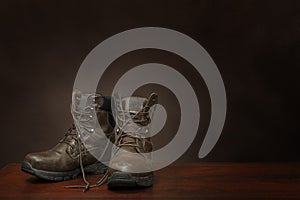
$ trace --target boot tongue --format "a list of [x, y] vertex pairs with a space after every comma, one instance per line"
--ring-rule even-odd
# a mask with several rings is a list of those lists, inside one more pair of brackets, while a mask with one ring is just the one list
[[[133, 136], [141, 136], [141, 134], [144, 134], [142, 130], [143, 128], [139, 125], [135, 123], [132, 119], [137, 113], [143, 109], [145, 104], [146, 104], [147, 100], [146, 98], [136, 97], [124, 97], [126, 98], [122, 98], [122, 106], [125, 117], [126, 124], [127, 125], [123, 126], [123, 131]], [[132, 139], [127, 138], [127, 139], [131, 140]]]
[[125, 111], [134, 112], [136, 113], [139, 112], [147, 106], [149, 108], [153, 106], [153, 105], [157, 103], [157, 101], [158, 97], [156, 93], [152, 93], [149, 97], [147, 100], [147, 98], [137, 97], [126, 97], [122, 99], [122, 106]]
[[143, 109], [144, 105], [145, 105], [147, 100], [146, 98], [136, 97], [126, 97], [122, 99], [122, 104], [124, 111], [136, 113]]

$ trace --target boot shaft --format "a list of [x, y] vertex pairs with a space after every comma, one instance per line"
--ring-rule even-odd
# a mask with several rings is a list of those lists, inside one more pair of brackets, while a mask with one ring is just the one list
[[114, 122], [113, 117], [111, 113], [111, 98], [107, 96], [103, 96], [99, 94], [89, 93], [83, 93], [78, 91], [74, 91], [72, 95], [71, 111], [77, 131], [80, 136], [88, 136], [95, 133], [100, 135], [103, 133], [108, 134], [112, 132], [114, 127]]
[[125, 132], [130, 135], [134, 137], [143, 138], [150, 138], [150, 127], [151, 119], [154, 109], [151, 110], [149, 109], [157, 103], [157, 94], [152, 93], [149, 98], [135, 97], [124, 97], [126, 98], [114, 97], [113, 100], [113, 112], [117, 126], [116, 128], [120, 131]]

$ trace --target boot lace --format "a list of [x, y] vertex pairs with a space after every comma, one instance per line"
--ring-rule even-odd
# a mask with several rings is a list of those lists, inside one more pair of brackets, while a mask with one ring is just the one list
[[[141, 128], [148, 125], [151, 121], [149, 113], [150, 107], [154, 104], [149, 104], [149, 100], [146, 104], [139, 112], [129, 112], [129, 116], [125, 114], [127, 112], [124, 111], [121, 103], [117, 101], [121, 99], [114, 98], [116, 109], [115, 107], [116, 114], [116, 127], [115, 140], [115, 147], [117, 148], [114, 154], [121, 148], [125, 146], [134, 147], [138, 154], [144, 152], [145, 143], [150, 141], [146, 139], [140, 137], [139, 130]], [[92, 188], [100, 186], [106, 182], [108, 178], [109, 174], [109, 168], [106, 172], [95, 184], [91, 185], [86, 178], [85, 173], [83, 167], [81, 151], [80, 149], [79, 152], [80, 165], [82, 173], [83, 179], [86, 185], [84, 186], [81, 185], [65, 186], [65, 188], [83, 188], [83, 192], [85, 192]], [[126, 125], [133, 122], [136, 124], [140, 125], [138, 129], [134, 132], [129, 132], [123, 131]], [[111, 138], [109, 138], [108, 142], [105, 148], [105, 150], [107, 149], [109, 142]], [[126, 141], [125, 138], [132, 138]], [[114, 136], [112, 134], [110, 137]]]
[[[93, 102], [92, 105], [84, 107], [81, 111], [78, 111], [72, 108], [71, 108], [73, 113], [75, 125], [73, 123], [72, 131], [73, 129], [82, 130], [81, 133], [90, 133], [90, 134], [94, 132], [94, 127], [92, 127], [89, 123], [95, 116], [97, 120], [97, 117], [90, 113], [94, 113], [96, 112], [98, 108], [98, 104], [94, 101], [97, 96], [93, 94], [92, 94], [87, 97], [89, 98], [93, 98]], [[80, 185], [76, 185], [64, 186], [66, 188], [83, 188], [83, 192], [85, 192], [91, 188], [96, 187], [102, 184], [102, 181], [105, 181], [107, 176], [107, 171], [104, 175], [96, 184], [91, 185], [87, 179], [86, 176], [84, 169], [83, 163], [83, 149], [87, 152], [87, 150], [82, 142], [78, 133], [75, 134], [70, 132], [73, 132], [69, 130], [62, 142], [69, 144], [68, 140], [66, 140], [67, 136], [70, 135], [76, 140], [79, 147], [79, 162], [82, 175], [85, 186]], [[108, 137], [107, 143], [101, 155], [99, 160], [102, 158], [106, 151], [108, 147], [111, 135], [108, 135], [109, 139]], [[84, 137], [88, 137], [88, 135], [84, 135]], [[82, 150], [81, 146], [83, 146], [84, 147]]]

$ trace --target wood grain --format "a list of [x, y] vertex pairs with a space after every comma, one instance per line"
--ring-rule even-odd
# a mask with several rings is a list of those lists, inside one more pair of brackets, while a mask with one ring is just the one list
[[[300, 163], [175, 163], [155, 173], [155, 179], [153, 187], [144, 189], [129, 189], [108, 190], [106, 185], [92, 189], [85, 193], [80, 189], [67, 189], [63, 187], [64, 185], [84, 184], [81, 178], [63, 182], [50, 182], [41, 180], [23, 172], [20, 169], [20, 164], [9, 164], [0, 170], [0, 199], [300, 199]], [[91, 183], [95, 183], [100, 176], [98, 175], [89, 175], [88, 179]]]

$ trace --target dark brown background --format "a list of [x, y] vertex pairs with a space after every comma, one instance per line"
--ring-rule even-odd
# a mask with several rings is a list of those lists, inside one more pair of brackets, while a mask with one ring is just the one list
[[[122, 31], [138, 27], [153, 26], [170, 28], [186, 34], [199, 42], [210, 54], [219, 68], [225, 84], [228, 101], [228, 112], [225, 126], [219, 141], [211, 153], [203, 161], [299, 161], [299, 134], [298, 130], [299, 114], [299, 88], [300, 22], [300, 3], [296, 0], [277, 1], [273, 0], [242, 1], [238, 0], [224, 1], [204, 0], [186, 1], [76, 1], [32, 0], [24, 1], [9, 0], [0, 2], [1, 17], [0, 49], [1, 83], [1, 125], [0, 166], [12, 162], [21, 162], [26, 153], [50, 148], [61, 138], [72, 122], [69, 108], [73, 84], [78, 68], [85, 57], [95, 46], [107, 38]], [[200, 161], [197, 156], [208, 123], [209, 113], [209, 99], [205, 85], [200, 76], [195, 76], [191, 67], [185, 61], [170, 53], [154, 50], [141, 50], [124, 55], [113, 63], [100, 83], [100, 90], [107, 95], [116, 79], [128, 69], [142, 63], [154, 61], [170, 65], [185, 75], [197, 91], [203, 116], [198, 135], [193, 144], [180, 160], [185, 161]], [[169, 117], [165, 129], [155, 138], [157, 149], [171, 140], [178, 123], [178, 102], [172, 98], [172, 92], [158, 85], [146, 85], [136, 93], [147, 94], [152, 90], [160, 93], [160, 102], [166, 106]]]

